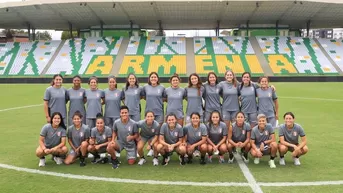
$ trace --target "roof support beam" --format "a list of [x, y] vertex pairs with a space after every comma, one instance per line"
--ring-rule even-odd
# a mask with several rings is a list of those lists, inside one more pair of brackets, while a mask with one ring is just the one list
[[158, 20], [159, 29], [158, 30], [158, 36], [163, 36], [163, 34], [162, 21], [160, 20]]
[[217, 23], [215, 31], [216, 36], [219, 36], [220, 22], [222, 21], [218, 20], [217, 19]]
[[274, 35], [279, 36], [279, 21], [277, 20], [275, 25], [276, 27], [276, 34]]
[[27, 23], [28, 36], [29, 40], [30, 42], [31, 40], [31, 27], [30, 23]]
[[311, 20], [308, 20], [306, 24], [307, 37], [309, 37], [309, 33], [311, 24]]
[[249, 37], [249, 25], [250, 21], [248, 20], [246, 23], [246, 36]]
[[73, 26], [71, 22], [68, 22], [69, 26], [69, 31], [71, 39], [73, 39], [74, 41], [73, 32]]

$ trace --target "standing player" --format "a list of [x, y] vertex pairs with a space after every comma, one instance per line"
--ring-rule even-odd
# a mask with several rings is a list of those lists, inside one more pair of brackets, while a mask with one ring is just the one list
[[191, 123], [186, 125], [184, 128], [184, 133], [187, 146], [188, 162], [190, 165], [192, 162], [193, 152], [198, 149], [200, 152], [201, 156], [200, 160], [200, 164], [206, 164], [205, 157], [206, 152], [207, 154], [207, 146], [206, 142], [207, 136], [207, 130], [206, 126], [202, 123], [200, 123], [200, 114], [196, 112], [191, 114]]
[[251, 134], [251, 155], [255, 158], [254, 162], [255, 164], [259, 164], [259, 160], [262, 156], [270, 154], [270, 159], [269, 164], [270, 168], [276, 168], [274, 161], [277, 151], [278, 147], [275, 138], [274, 130], [272, 127], [272, 125], [267, 123], [266, 119], [267, 119], [265, 115], [261, 114], [257, 116], [258, 124], [252, 129]]
[[191, 121], [190, 115], [195, 112], [199, 113], [201, 122], [203, 121], [203, 106], [202, 97], [204, 92], [204, 88], [202, 85], [202, 83], [198, 74], [194, 73], [193, 73], [189, 76], [188, 81], [188, 86], [186, 89], [187, 104], [186, 117], [186, 123], [190, 123]]
[[135, 122], [129, 118], [129, 110], [127, 106], [121, 106], [120, 109], [120, 119], [116, 120], [113, 126], [112, 142], [108, 146], [107, 150], [111, 156], [112, 160], [112, 168], [115, 169], [119, 167], [119, 162], [116, 157], [115, 152], [120, 152], [124, 149], [126, 150], [128, 163], [129, 165], [133, 165], [135, 163], [136, 155], [136, 144], [135, 139], [139, 138], [138, 137], [138, 130], [136, 122]]
[[68, 124], [69, 126], [73, 124], [73, 118], [72, 118], [76, 111], [78, 111], [81, 113], [82, 117], [82, 123], [85, 124], [86, 122], [86, 113], [84, 104], [85, 90], [85, 89], [81, 87], [81, 77], [78, 75], [77, 75], [73, 77], [73, 87], [67, 90], [67, 97], [70, 102], [69, 101]]
[[219, 96], [220, 88], [218, 84], [218, 79], [217, 75], [213, 72], [209, 72], [207, 77], [207, 81], [204, 85], [204, 91], [203, 96], [205, 103], [204, 123], [208, 122], [210, 119], [210, 114], [215, 110], [221, 112], [220, 95]]
[[[166, 165], [168, 164], [173, 151], [176, 151], [178, 155], [179, 153], [180, 159], [180, 165], [185, 165], [185, 161], [184, 157], [186, 153], [186, 148], [182, 143], [183, 133], [183, 129], [176, 121], [176, 115], [174, 114], [168, 114], [166, 117], [166, 123], [165, 123], [161, 126], [159, 138], [159, 143], [157, 146], [157, 150], [163, 157], [162, 161], [162, 165]], [[157, 160], [157, 157], [153, 158]], [[157, 164], [155, 165], [158, 165], [158, 161]]]
[[224, 155], [227, 151], [227, 147], [226, 142], [228, 133], [228, 129], [226, 125], [222, 120], [220, 115], [220, 111], [214, 110], [210, 115], [207, 126], [208, 132], [207, 145], [208, 161], [212, 163], [212, 156], [213, 152], [219, 152], [219, 163], [224, 163]]
[[256, 92], [256, 86], [251, 81], [251, 76], [249, 72], [244, 72], [242, 75], [242, 82], [240, 86], [240, 92], [241, 106], [241, 110], [245, 115], [245, 117], [252, 127], [256, 126], [257, 120], [257, 111]]
[[141, 96], [142, 87], [140, 87], [136, 76], [134, 74], [130, 73], [127, 78], [126, 85], [124, 91], [125, 98], [124, 103], [130, 110], [129, 115], [131, 119], [137, 122], [141, 119], [141, 106], [140, 102]]
[[174, 74], [169, 80], [170, 84], [171, 82], [171, 87], [165, 89], [163, 96], [167, 102], [166, 114], [168, 114], [172, 113], [176, 115], [177, 121], [181, 126], [183, 126], [184, 120], [183, 104], [183, 100], [186, 96], [186, 93], [184, 88], [180, 88], [179, 86], [180, 82], [180, 77], [176, 74]]
[[51, 123], [51, 116], [54, 112], [58, 112], [61, 113], [62, 117], [62, 121], [66, 124], [67, 111], [66, 108], [67, 96], [66, 92], [67, 94], [66, 88], [62, 87], [63, 79], [62, 75], [58, 74], [55, 74], [51, 83], [51, 86], [46, 89], [44, 96], [44, 111], [47, 123]]
[[62, 117], [61, 113], [57, 112], [53, 112], [51, 116], [50, 123], [44, 125], [41, 131], [39, 141], [39, 145], [37, 149], [36, 150], [36, 156], [40, 158], [39, 164], [39, 168], [45, 166], [45, 156], [51, 154], [53, 155], [53, 158], [55, 162], [59, 165], [63, 163], [61, 156], [64, 156], [68, 151], [68, 150], [65, 144], [66, 140], [66, 127], [63, 121], [62, 122]]
[[145, 120], [142, 120], [137, 123], [138, 128], [141, 128], [140, 133], [140, 135], [137, 146], [137, 150], [140, 158], [138, 165], [143, 165], [146, 161], [145, 156], [144, 158], [144, 153], [143, 149], [145, 144], [148, 142], [147, 148], [149, 151], [150, 156], [154, 155], [153, 164], [154, 165], [158, 165], [158, 159], [157, 161], [158, 154], [157, 150], [158, 138], [160, 126], [158, 122], [154, 120], [154, 113], [149, 111], [145, 113]]
[[229, 158], [228, 163], [233, 163], [234, 159], [233, 150], [239, 148], [241, 148], [243, 162], [247, 163], [249, 162], [248, 158], [248, 154], [250, 150], [251, 146], [250, 144], [251, 132], [251, 128], [249, 124], [250, 123], [245, 122], [245, 117], [243, 112], [238, 112], [236, 115], [236, 120], [229, 129], [228, 138], [228, 144]]
[[87, 151], [89, 143], [88, 143], [90, 136], [90, 130], [87, 125], [83, 124], [82, 123], [82, 114], [78, 111], [76, 111], [73, 116], [73, 124], [69, 127], [67, 132], [68, 142], [71, 148], [70, 152], [69, 153], [64, 162], [67, 165], [74, 163], [76, 161], [77, 157], [80, 157], [80, 166], [82, 167], [86, 165], [85, 159], [87, 155]]
[[[284, 154], [288, 153], [287, 152], [287, 151], [291, 151], [294, 162], [294, 165], [298, 165], [297, 166], [301, 164], [299, 158], [301, 156], [307, 153], [308, 152], [307, 141], [304, 130], [299, 124], [293, 122], [295, 118], [293, 112], [288, 112], [284, 114], [285, 124], [280, 125], [279, 138], [280, 142], [279, 143], [280, 165], [285, 165]], [[301, 139], [301, 143], [299, 143], [299, 135]]]
[[104, 104], [104, 93], [102, 90], [98, 89], [98, 79], [94, 76], [92, 77], [90, 77], [88, 84], [90, 85], [90, 89], [86, 90], [85, 95], [85, 100], [87, 103], [86, 119], [86, 123], [91, 129], [96, 126], [95, 125], [96, 121], [96, 117], [98, 114], [102, 114], [102, 104]]
[[118, 90], [115, 76], [109, 76], [108, 79], [108, 86], [110, 87], [104, 90], [105, 100], [105, 125], [111, 128], [113, 127], [113, 124], [115, 120], [119, 119], [120, 115], [119, 114], [121, 102], [124, 98], [124, 94], [122, 90]]

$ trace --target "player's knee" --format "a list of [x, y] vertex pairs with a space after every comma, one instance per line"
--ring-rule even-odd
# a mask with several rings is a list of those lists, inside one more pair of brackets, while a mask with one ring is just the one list
[[219, 151], [224, 152], [228, 151], [227, 150], [227, 146], [224, 144], [222, 144], [221, 146], [220, 144]]
[[271, 142], [270, 147], [273, 149], [277, 149], [278, 146], [276, 142]]
[[200, 147], [200, 151], [202, 152], [206, 152], [207, 150], [207, 144], [205, 143], [206, 144], [202, 144]]
[[69, 149], [65, 146], [64, 145], [61, 149], [61, 153], [63, 154], [67, 154], [68, 150]]
[[207, 152], [211, 153], [212, 151], [213, 153], [213, 146], [212, 145], [208, 145], [207, 148]]
[[304, 146], [302, 149], [302, 154], [304, 154], [308, 153], [309, 150], [307, 146]]
[[157, 144], [156, 147], [157, 151], [160, 152], [162, 150], [163, 146], [162, 144]]

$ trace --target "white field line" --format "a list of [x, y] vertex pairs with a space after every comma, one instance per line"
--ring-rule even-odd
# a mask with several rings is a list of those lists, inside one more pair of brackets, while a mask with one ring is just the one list
[[0, 112], [3, 112], [8, 111], [21, 109], [34, 107], [41, 106], [44, 104], [42, 103], [40, 104], [33, 105], [23, 106], [10, 108], [4, 109], [0, 109]]
[[322, 98], [317, 98], [301, 97], [284, 97], [281, 96], [277, 98], [286, 99], [294, 99], [307, 100], [311, 100], [324, 101], [328, 101], [339, 102], [343, 102], [343, 99], [338, 99]]
[[274, 186], [278, 187], [293, 186], [315, 186], [332, 185], [343, 185], [343, 180], [339, 180], [341, 181], [322, 181], [304, 182], [279, 182], [261, 183], [257, 183], [261, 186], [270, 187]]
[[249, 169], [243, 161], [239, 154], [235, 154], [234, 156], [237, 161], [238, 164], [244, 175], [247, 180], [249, 185], [254, 193], [263, 193], [262, 189], [261, 189], [260, 185], [258, 185], [255, 179], [251, 173]]

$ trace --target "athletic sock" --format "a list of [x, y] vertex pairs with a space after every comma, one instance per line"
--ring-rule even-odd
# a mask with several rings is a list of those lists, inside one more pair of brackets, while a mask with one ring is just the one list
[[139, 158], [144, 159], [145, 159], [145, 156], [144, 155]]
[[296, 156], [296, 158], [299, 158], [299, 156]]
[[280, 158], [283, 159], [284, 158], [284, 154], [282, 157], [280, 154]]
[[39, 158], [41, 159], [45, 159], [45, 156], [41, 157]]
[[229, 157], [231, 160], [234, 156], [233, 153], [229, 153]]
[[274, 160], [275, 158], [275, 156], [270, 156], [270, 160]]

